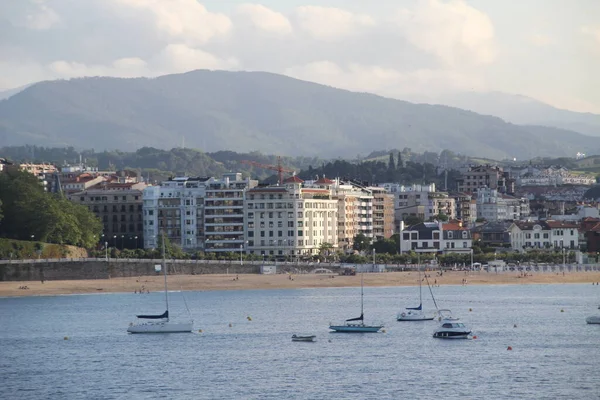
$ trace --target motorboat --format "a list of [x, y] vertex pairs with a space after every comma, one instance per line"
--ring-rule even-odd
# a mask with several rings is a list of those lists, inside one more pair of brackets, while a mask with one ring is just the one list
[[593, 315], [595, 316], [590, 316], [586, 318], [586, 323], [589, 324], [600, 324], [600, 315]]
[[363, 284], [363, 276], [361, 273], [361, 314], [359, 317], [347, 319], [344, 324], [340, 325], [334, 325], [330, 324], [329, 329], [330, 329], [336, 332], [347, 333], [356, 333], [379, 332], [383, 327], [383, 325], [366, 325], [364, 322], [364, 308], [363, 299], [364, 295]]
[[465, 324], [461, 322], [459, 318], [452, 316], [451, 310], [443, 309], [439, 311], [439, 315], [440, 326], [434, 331], [433, 336], [434, 338], [453, 339], [467, 339], [470, 337], [471, 331]]
[[316, 335], [298, 335], [294, 334], [293, 336], [292, 334], [292, 341], [297, 342], [314, 342], [316, 338]]

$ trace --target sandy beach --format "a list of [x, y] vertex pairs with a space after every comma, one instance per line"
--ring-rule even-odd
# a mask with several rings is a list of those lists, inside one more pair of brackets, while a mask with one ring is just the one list
[[[331, 287], [349, 287], [360, 286], [360, 275], [347, 276], [312, 274], [290, 275], [285, 274], [269, 275], [248, 274], [234, 275], [217, 274], [219, 275], [169, 275], [169, 290], [202, 291], [227, 290], [248, 290]], [[163, 290], [164, 281], [162, 275], [133, 278], [120, 278], [97, 280], [78, 280], [46, 281], [42, 284], [38, 281], [18, 282], [20, 281], [0, 282], [0, 297], [29, 296], [40, 296], [71, 294], [107, 293], [145, 291], [155, 292]], [[462, 285], [465, 279], [467, 285], [523, 284], [556, 284], [593, 283], [600, 282], [600, 272], [534, 273], [525, 277], [515, 272], [497, 273], [477, 272], [466, 274], [460, 271], [449, 271], [440, 276], [433, 272], [428, 273], [430, 285]], [[418, 284], [418, 274], [413, 272], [364, 273], [364, 286], [410, 286]]]

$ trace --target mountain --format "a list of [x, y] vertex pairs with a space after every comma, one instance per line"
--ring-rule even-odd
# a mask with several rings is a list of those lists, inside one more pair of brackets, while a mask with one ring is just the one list
[[515, 124], [550, 126], [575, 131], [592, 136], [600, 136], [600, 115], [591, 113], [582, 113], [556, 108], [540, 101], [526, 96], [508, 94], [500, 92], [465, 92], [461, 93], [455, 93], [436, 98], [433, 102], [468, 110], [485, 115], [493, 115]]
[[28, 84], [30, 85], [26, 85], [11, 89], [2, 91], [0, 91], [0, 100], [7, 99], [12, 96], [22, 91], [32, 85]]
[[67, 145], [81, 148], [133, 150], [143, 147], [171, 148], [181, 144], [206, 151], [230, 150], [240, 152], [259, 151], [272, 154], [329, 157], [353, 157], [379, 149], [408, 147], [416, 152], [450, 150], [458, 153], [498, 159], [510, 158], [527, 159], [538, 156], [574, 156], [578, 151], [593, 152], [600, 148], [600, 139], [561, 129], [536, 126], [520, 126], [508, 123], [499, 118], [441, 105], [415, 104], [364, 93], [356, 93], [265, 72], [232, 72], [199, 70], [181, 74], [168, 75], [157, 78], [85, 78], [37, 83], [5, 100], [0, 101], [0, 143], [7, 145], [34, 144], [48, 146]]

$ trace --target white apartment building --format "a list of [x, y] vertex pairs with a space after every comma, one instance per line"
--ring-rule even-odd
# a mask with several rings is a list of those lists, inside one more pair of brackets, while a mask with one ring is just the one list
[[477, 218], [482, 218], [488, 221], [493, 221], [516, 220], [524, 219], [529, 216], [530, 212], [529, 201], [526, 199], [521, 199], [511, 196], [499, 193], [496, 189], [480, 188], [477, 192], [477, 198], [476, 202], [477, 210]]
[[509, 229], [511, 245], [513, 249], [521, 251], [532, 248], [545, 249], [559, 249], [563, 248], [573, 249], [577, 249], [579, 244], [579, 229], [576, 223], [564, 221], [535, 221], [531, 222], [519, 221], [515, 221]]
[[229, 252], [244, 251], [245, 247], [244, 196], [246, 190], [254, 188], [259, 184], [257, 180], [243, 179], [241, 173], [224, 174], [221, 180], [212, 179], [206, 182], [204, 205], [204, 233], [205, 237], [204, 248], [206, 252]]
[[239, 251], [239, 246], [244, 244], [244, 225], [243, 204], [244, 192], [247, 188], [257, 186], [257, 180], [243, 179], [239, 173], [223, 174], [223, 179], [179, 177], [162, 182], [160, 186], [149, 187], [144, 192], [143, 202], [144, 222], [144, 248], [153, 248], [157, 246], [158, 235], [163, 231], [172, 243], [186, 250], [204, 249], [206, 251]]
[[143, 193], [144, 248], [154, 248], [158, 246], [159, 236], [163, 231], [172, 244], [179, 246], [186, 250], [191, 250], [202, 246], [204, 238], [204, 201], [206, 190], [206, 182], [213, 178], [202, 178], [176, 177], [163, 182], [158, 186], [147, 187]]
[[354, 239], [358, 234], [362, 234], [373, 241], [374, 236], [373, 227], [373, 205], [374, 197], [371, 191], [359, 185], [353, 184], [349, 182], [340, 182], [338, 179], [333, 187], [333, 194], [338, 201], [337, 205], [338, 215], [338, 246], [345, 251], [352, 251], [354, 243]]
[[400, 247], [401, 253], [410, 251], [414, 251], [420, 253], [470, 253], [472, 248], [472, 238], [470, 230], [462, 225], [461, 223], [451, 222], [444, 224], [440, 222], [423, 222], [401, 231], [400, 242]]
[[298, 257], [314, 255], [318, 254], [323, 243], [330, 243], [334, 249], [338, 247], [338, 200], [333, 198], [331, 189], [315, 187], [303, 187], [303, 181], [297, 175], [285, 180], [283, 186], [256, 187], [246, 192], [245, 216], [247, 251], [251, 254], [258, 254], [285, 257]]

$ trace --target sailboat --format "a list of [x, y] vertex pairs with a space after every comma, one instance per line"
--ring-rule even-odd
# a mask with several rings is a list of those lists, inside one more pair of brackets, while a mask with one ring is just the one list
[[421, 267], [418, 264], [419, 288], [419, 299], [420, 303], [418, 307], [406, 308], [406, 310], [402, 312], [397, 315], [397, 321], [426, 321], [434, 319], [435, 315], [427, 316], [422, 308], [422, 281], [420, 271]]
[[166, 306], [166, 310], [163, 314], [157, 315], [137, 315], [138, 320], [149, 320], [136, 323], [131, 323], [127, 330], [130, 333], [178, 333], [191, 332], [193, 328], [193, 321], [179, 322], [172, 321], [169, 316], [168, 288], [167, 283], [167, 272], [165, 256], [165, 244], [164, 235], [162, 235], [162, 265], [161, 267], [164, 273], [164, 293]]
[[363, 273], [361, 273], [361, 314], [359, 317], [347, 319], [343, 325], [330, 325], [329, 328], [330, 329], [337, 332], [352, 333], [377, 332], [383, 328], [383, 325], [366, 325], [364, 322], [364, 304], [363, 300], [364, 294]]

